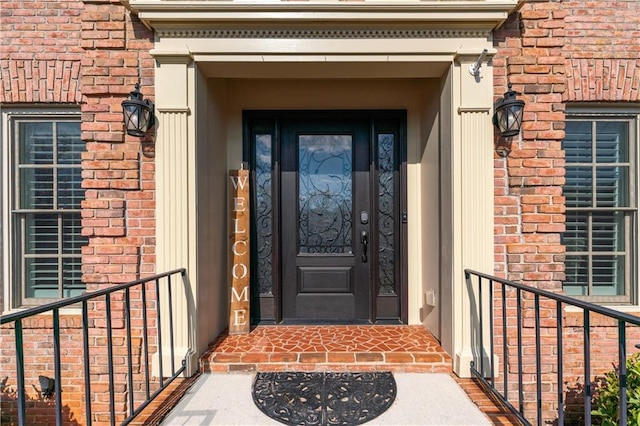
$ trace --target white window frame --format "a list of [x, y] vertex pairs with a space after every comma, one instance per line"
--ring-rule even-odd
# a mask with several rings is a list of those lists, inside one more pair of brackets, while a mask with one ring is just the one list
[[[17, 189], [14, 182], [15, 170], [15, 158], [16, 148], [13, 141], [14, 135], [13, 123], [17, 120], [23, 119], [28, 120], [63, 120], [74, 119], [81, 122], [81, 113], [79, 107], [69, 106], [45, 107], [2, 107], [0, 123], [1, 150], [0, 155], [0, 177], [2, 183], [0, 189], [0, 210], [2, 214], [0, 221], [0, 236], [1, 240], [0, 251], [0, 282], [2, 286], [2, 311], [6, 312], [34, 306], [34, 303], [24, 305], [21, 285], [17, 279], [18, 274], [13, 267], [16, 263], [16, 257], [17, 253], [13, 253], [15, 231], [12, 218], [13, 214], [15, 196]], [[35, 304], [48, 302], [57, 299], [31, 299]]]
[[[628, 104], [624, 106], [598, 105], [573, 105], [567, 107], [566, 116], [566, 121], [595, 121], [600, 120], [625, 121], [629, 123], [629, 160], [630, 164], [629, 171], [629, 187], [630, 207], [615, 210], [625, 210], [631, 213], [628, 225], [628, 230], [624, 230], [630, 252], [628, 258], [631, 264], [626, 268], [625, 289], [625, 294], [618, 296], [572, 296], [589, 302], [610, 305], [632, 305], [637, 306], [640, 292], [638, 280], [638, 273], [640, 262], [640, 257], [638, 240], [639, 234], [639, 221], [638, 214], [640, 178], [640, 108], [629, 108]], [[567, 207], [567, 211], [572, 210]]]

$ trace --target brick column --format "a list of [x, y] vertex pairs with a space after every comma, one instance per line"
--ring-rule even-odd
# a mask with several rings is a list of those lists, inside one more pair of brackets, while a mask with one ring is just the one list
[[[139, 80], [144, 97], [153, 99], [153, 61], [149, 54], [153, 44], [152, 32], [142, 25], [120, 2], [86, 0], [82, 16], [81, 44], [83, 49], [81, 88], [83, 94], [82, 115], [82, 138], [86, 143], [87, 150], [83, 155], [83, 186], [86, 190], [82, 208], [82, 233], [89, 238], [89, 246], [83, 247], [82, 272], [89, 291], [131, 281], [154, 272], [155, 258], [155, 194], [153, 149], [153, 134], [144, 139], [127, 136], [124, 131], [121, 103]], [[89, 324], [90, 330], [92, 392], [92, 414], [94, 423], [110, 421], [109, 404], [104, 392], [108, 391], [105, 303], [101, 301], [90, 304]], [[139, 378], [134, 378], [134, 389], [129, 389], [122, 378], [126, 376], [126, 334], [124, 328], [123, 299], [121, 294], [111, 298], [113, 328], [113, 358], [114, 372], [117, 378], [115, 397], [116, 421], [123, 421], [128, 406], [127, 397], [139, 384]], [[135, 328], [132, 340], [134, 350], [139, 343], [141, 330]], [[156, 336], [151, 334], [149, 343], [153, 351]]]
[[[536, 287], [561, 292], [564, 278], [564, 248], [561, 244], [561, 234], [565, 229], [565, 205], [562, 189], [564, 182], [564, 153], [561, 148], [564, 132], [565, 106], [561, 100], [566, 89], [564, 60], [562, 56], [562, 47], [565, 43], [564, 12], [560, 3], [545, 1], [532, 1], [525, 4], [519, 13], [513, 14], [495, 35], [499, 48], [493, 63], [496, 71], [494, 97], [502, 97], [510, 82], [520, 98], [526, 102], [521, 136], [505, 141], [496, 136], [497, 144], [506, 143], [505, 157], [496, 156], [494, 172], [496, 211], [495, 241], [495, 272], [506, 278]], [[556, 404], [552, 397], [557, 391], [557, 379], [553, 373], [556, 363], [555, 352], [551, 346], [542, 348], [543, 376], [540, 380], [535, 373], [533, 314], [533, 304], [530, 300], [522, 303], [525, 309], [523, 331], [523, 388], [526, 401], [533, 401], [538, 379], [545, 383], [545, 398], [542, 406], [544, 419], [555, 417]], [[510, 363], [515, 363], [517, 351], [515, 321], [515, 309], [508, 308], [508, 355]], [[541, 330], [545, 339], [554, 335], [555, 306], [543, 302], [540, 315], [551, 328]], [[531, 419], [535, 418], [535, 403], [525, 401], [525, 412]], [[508, 302], [508, 306], [515, 306], [515, 302]]]

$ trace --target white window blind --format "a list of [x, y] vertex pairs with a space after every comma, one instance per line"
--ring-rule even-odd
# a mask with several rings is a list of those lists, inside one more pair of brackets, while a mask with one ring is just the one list
[[87, 243], [87, 238], [82, 236], [80, 210], [84, 192], [81, 186], [81, 152], [85, 149], [80, 137], [80, 121], [76, 118], [51, 118], [23, 117], [14, 119], [12, 128], [15, 150], [13, 171], [14, 175], [13, 244], [15, 255], [13, 261], [15, 281], [21, 286], [15, 292], [19, 297], [19, 305], [30, 305], [42, 303], [48, 300], [74, 296], [83, 292], [85, 287], [81, 280], [81, 247]]
[[633, 191], [635, 175], [635, 153], [632, 142], [636, 140], [634, 116], [600, 115], [590, 116], [570, 116], [565, 128], [566, 135], [563, 143], [566, 159], [566, 182], [563, 190], [566, 201], [566, 231], [562, 236], [562, 242], [566, 247], [566, 254], [564, 291], [569, 295], [588, 298], [593, 301], [628, 303], [633, 297], [631, 283], [635, 275], [635, 249], [636, 197]]

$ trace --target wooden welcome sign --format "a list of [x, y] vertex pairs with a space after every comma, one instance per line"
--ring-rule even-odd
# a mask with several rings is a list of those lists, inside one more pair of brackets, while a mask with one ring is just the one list
[[229, 334], [248, 334], [250, 330], [250, 249], [249, 227], [250, 223], [249, 199], [249, 170], [231, 170], [229, 174], [228, 192], [229, 196], [229, 232], [230, 240], [229, 244], [230, 264], [230, 309]]

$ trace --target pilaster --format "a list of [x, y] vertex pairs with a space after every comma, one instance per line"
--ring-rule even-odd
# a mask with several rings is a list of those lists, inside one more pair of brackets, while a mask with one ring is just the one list
[[470, 376], [470, 361], [487, 355], [479, 353], [479, 341], [473, 336], [478, 336], [478, 313], [473, 310], [477, 305], [477, 294], [468, 287], [464, 279], [464, 269], [468, 268], [491, 273], [493, 269], [493, 144], [491, 115], [492, 111], [493, 71], [491, 66], [482, 60], [479, 74], [474, 75], [469, 72], [469, 67], [477, 61], [480, 53], [475, 51], [473, 55], [459, 54], [454, 69], [456, 76], [454, 86], [454, 108], [457, 104], [457, 116], [454, 122], [453, 148], [452, 153], [453, 157], [454, 243], [453, 299], [455, 308], [454, 329], [455, 344], [454, 371], [464, 378]]
[[[157, 271], [164, 271], [186, 266], [188, 273], [183, 286], [173, 286], [172, 301], [175, 344], [177, 348], [176, 359], [187, 354], [187, 375], [191, 375], [197, 368], [197, 355], [194, 351], [195, 345], [193, 329], [195, 330], [194, 318], [188, 315], [195, 310], [194, 290], [195, 280], [195, 224], [195, 171], [194, 166], [195, 148], [190, 102], [193, 97], [189, 95], [193, 79], [191, 75], [191, 57], [185, 52], [177, 52], [170, 54], [154, 55], [156, 60], [155, 79], [156, 89], [156, 149], [157, 247]], [[163, 334], [169, 330], [168, 313], [168, 294], [164, 293], [161, 297], [161, 311], [164, 315], [162, 326]], [[163, 356], [170, 354], [169, 348], [163, 348]], [[163, 365], [169, 365], [169, 359], [163, 359]], [[163, 342], [169, 342], [168, 337], [163, 336]], [[162, 90], [163, 87], [171, 87], [171, 90]]]

